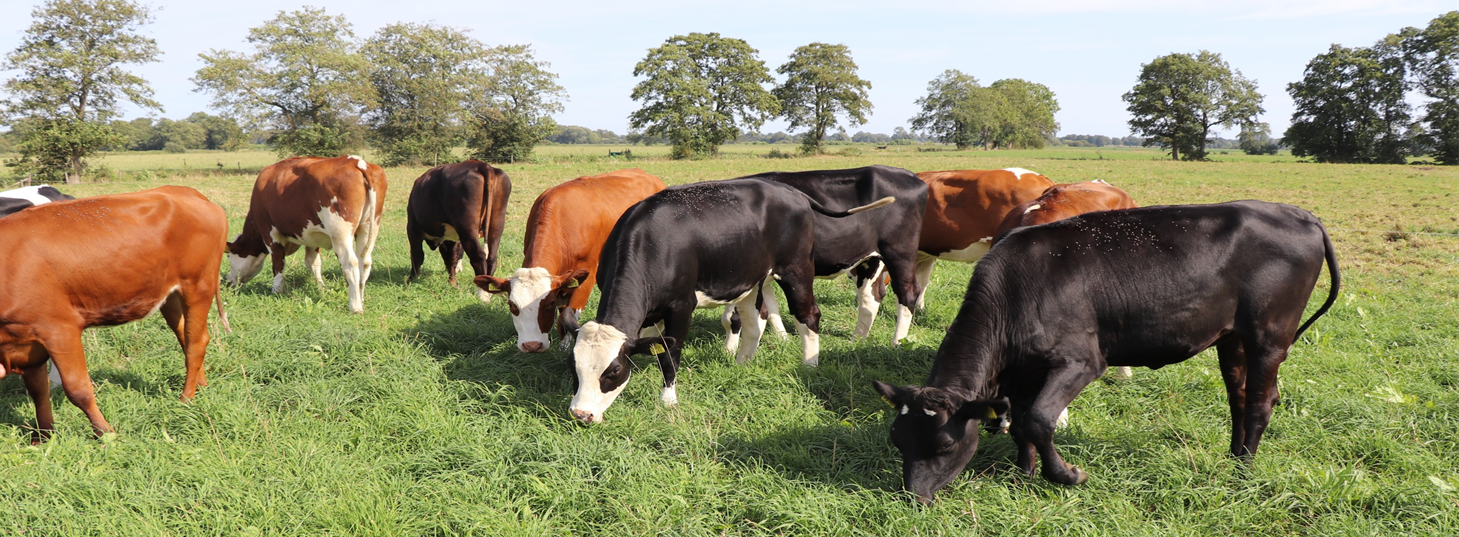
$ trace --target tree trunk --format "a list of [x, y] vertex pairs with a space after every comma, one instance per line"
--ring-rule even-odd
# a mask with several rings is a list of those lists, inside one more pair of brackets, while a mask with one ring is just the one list
[[80, 157], [76, 155], [72, 155], [70, 158], [70, 173], [67, 174], [66, 179], [66, 184], [79, 184], [81, 181], [81, 175], [83, 167], [83, 163]]

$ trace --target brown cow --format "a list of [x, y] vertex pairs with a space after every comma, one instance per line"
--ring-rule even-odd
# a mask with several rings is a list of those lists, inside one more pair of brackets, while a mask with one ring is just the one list
[[210, 300], [217, 300], [221, 321], [227, 326], [219, 292], [219, 270], [228, 229], [224, 211], [193, 188], [166, 186], [141, 192], [93, 197], [45, 204], [0, 219], [0, 251], [6, 252], [5, 262], [0, 264], [0, 377], [11, 372], [21, 373], [36, 407], [37, 427], [32, 440], [37, 443], [47, 438], [54, 426], [45, 364], [49, 358], [59, 372], [67, 398], [86, 414], [98, 436], [112, 430], [97, 407], [82, 345], [81, 332], [87, 327], [120, 325], [160, 311], [184, 349], [186, 369], [182, 400], [192, 399], [198, 386], [206, 385], [203, 363], [209, 338], [207, 319]]
[[373, 249], [377, 236], [387, 188], [386, 176], [379, 166], [368, 164], [358, 156], [329, 158], [293, 157], [271, 165], [262, 170], [255, 184], [243, 228], [235, 240], [227, 245], [230, 264], [229, 283], [236, 286], [246, 282], [260, 272], [265, 254], [271, 255], [274, 278], [273, 292], [282, 292], [285, 257], [303, 246], [305, 250], [305, 261], [319, 284], [323, 285], [319, 248], [333, 249], [339, 259], [347, 286], [350, 310], [355, 313], [363, 312], [363, 286], [370, 276]]
[[[477, 276], [494, 274], [498, 259], [500, 239], [505, 226], [507, 204], [511, 191], [511, 179], [502, 171], [476, 159], [434, 167], [416, 179], [408, 200], [407, 211], [407, 236], [411, 251], [410, 281], [416, 280], [425, 255], [423, 245], [439, 250], [447, 270], [449, 283], [456, 287], [463, 251]], [[478, 288], [478, 296], [483, 302], [489, 301], [490, 295]], [[481, 240], [484, 235], [487, 246], [483, 252]]]
[[578, 319], [591, 294], [600, 254], [606, 239], [620, 216], [630, 207], [648, 196], [665, 189], [663, 181], [641, 169], [633, 168], [577, 178], [547, 189], [536, 199], [529, 215], [525, 234], [523, 267], [507, 279], [482, 274], [473, 281], [486, 292], [506, 294], [518, 337], [518, 349], [524, 352], [543, 352], [549, 344], [548, 333], [557, 321], [560, 344], [569, 350], [578, 327]]
[[1026, 201], [1036, 198], [1054, 184], [1047, 177], [1022, 168], [1010, 168], [1001, 170], [965, 170], [922, 172], [917, 175], [929, 185], [927, 210], [923, 220], [916, 270], [919, 309], [923, 307], [932, 268], [938, 259], [970, 263], [975, 262], [987, 252], [999, 226], [1009, 211]]

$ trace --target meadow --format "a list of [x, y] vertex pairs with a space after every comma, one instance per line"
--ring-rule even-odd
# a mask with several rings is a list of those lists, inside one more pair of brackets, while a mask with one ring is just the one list
[[[638, 166], [674, 185], [761, 172], [887, 164], [915, 170], [1024, 167], [1062, 182], [1101, 179], [1126, 189], [1142, 205], [1260, 199], [1300, 205], [1324, 219], [1338, 249], [1344, 283], [1337, 305], [1294, 346], [1280, 376], [1281, 401], [1254, 462], [1230, 460], [1228, 409], [1214, 351], [1160, 370], [1137, 369], [1132, 380], [1096, 380], [1072, 403], [1071, 426], [1054, 437], [1065, 459], [1091, 474], [1082, 487], [1060, 486], [1016, 472], [1008, 436], [987, 436], [968, 469], [925, 508], [900, 491], [900, 457], [887, 438], [892, 414], [869, 382], [922, 383], [973, 267], [940, 262], [908, 344], [891, 348], [894, 308], [885, 307], [869, 339], [853, 341], [855, 294], [848, 280], [817, 282], [824, 323], [820, 368], [802, 368], [798, 340], [767, 337], [751, 364], [740, 366], [723, 349], [717, 309], [697, 313], [679, 380], [679, 407], [658, 404], [659, 371], [653, 360], [640, 358], [628, 388], [599, 425], [584, 427], [566, 414], [574, 383], [567, 353], [519, 354], [504, 301], [481, 304], [467, 289], [448, 286], [438, 257], [428, 254], [421, 281], [406, 283], [405, 202], [411, 183], [426, 167], [390, 168], [387, 210], [362, 315], [350, 315], [337, 261], [326, 255], [324, 287], [315, 285], [298, 256], [289, 259], [285, 293], [271, 294], [267, 274], [225, 294], [234, 333], [215, 332], [206, 362], [210, 384], [192, 403], [178, 402], [184, 367], [176, 341], [159, 318], [85, 333], [85, 344], [99, 403], [118, 435], [96, 440], [81, 412], [54, 394], [58, 432], [46, 445], [29, 446], [33, 407], [18, 377], [0, 380], [0, 535], [1333, 535], [1459, 535], [1459, 235], [1459, 169], [1427, 166], [1325, 165], [1217, 152], [1214, 163], [1171, 162], [1141, 149], [931, 152], [853, 146], [859, 154], [767, 160], [762, 146], [733, 146], [719, 159], [674, 162], [634, 148], [634, 160], [605, 156], [610, 146], [547, 146], [538, 162], [504, 165], [514, 184], [498, 276], [519, 267], [523, 226], [535, 195], [564, 179]], [[118, 154], [101, 159], [114, 179], [65, 187], [74, 195], [95, 195], [177, 184], [195, 187], [227, 210], [233, 234], [241, 226], [255, 172], [275, 157], [253, 153]], [[1307, 310], [1314, 311], [1329, 293], [1323, 276]]]

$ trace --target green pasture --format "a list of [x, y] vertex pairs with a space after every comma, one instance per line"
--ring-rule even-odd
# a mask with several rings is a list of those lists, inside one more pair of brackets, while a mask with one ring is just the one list
[[[325, 259], [326, 286], [315, 285], [298, 257], [290, 259], [284, 294], [272, 294], [267, 274], [224, 294], [235, 332], [215, 335], [206, 360], [210, 383], [192, 403], [179, 403], [184, 360], [160, 318], [86, 332], [85, 343], [100, 406], [119, 434], [103, 443], [63, 395], [53, 395], [59, 434], [44, 446], [28, 445], [33, 408], [18, 377], [0, 381], [0, 534], [12, 535], [1170, 535], [1459, 535], [1459, 236], [1459, 169], [1427, 166], [1327, 165], [1294, 162], [1290, 156], [1213, 155], [1217, 163], [1169, 162], [1156, 151], [1135, 149], [933, 152], [855, 145], [856, 155], [785, 159], [758, 158], [774, 146], [731, 146], [720, 160], [670, 161], [633, 147], [634, 161], [605, 155], [618, 146], [546, 146], [536, 163], [503, 166], [515, 182], [499, 275], [519, 267], [526, 210], [541, 190], [574, 177], [635, 165], [677, 184], [762, 172], [886, 164], [920, 170], [1024, 167], [1063, 181], [1102, 179], [1126, 189], [1142, 205], [1255, 198], [1297, 204], [1324, 219], [1338, 248], [1345, 283], [1336, 306], [1294, 347], [1281, 375], [1282, 401], [1254, 463], [1230, 460], [1227, 400], [1213, 353], [1123, 381], [1096, 380], [1071, 406], [1072, 425], [1055, 436], [1063, 456], [1091, 474], [1087, 485], [1064, 487], [1017, 473], [1008, 436], [986, 436], [974, 461], [929, 507], [916, 506], [900, 488], [900, 460], [887, 435], [892, 413], [870, 388], [870, 380], [920, 384], [960, 301], [972, 267], [940, 263], [906, 347], [890, 347], [895, 308], [885, 307], [869, 340], [853, 341], [855, 298], [849, 280], [823, 281], [816, 287], [824, 315], [820, 368], [803, 368], [797, 339], [766, 338], [753, 362], [741, 367], [723, 350], [717, 309], [697, 313], [681, 373], [677, 409], [657, 403], [661, 376], [653, 359], [640, 359], [627, 390], [598, 426], [581, 426], [566, 414], [574, 383], [566, 352], [518, 354], [506, 306], [448, 286], [438, 256], [428, 255], [422, 281], [409, 285], [404, 209], [409, 186], [425, 167], [391, 168], [386, 218], [362, 315], [350, 315], [337, 261]], [[197, 188], [226, 209], [235, 233], [242, 222], [254, 171], [275, 159], [269, 152], [121, 154], [101, 158], [115, 179], [68, 187], [77, 196], [124, 192], [174, 183]], [[1323, 277], [1308, 311], [1328, 296]]]

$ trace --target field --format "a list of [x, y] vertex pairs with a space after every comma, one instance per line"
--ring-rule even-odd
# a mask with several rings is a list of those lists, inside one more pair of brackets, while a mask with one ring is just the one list
[[[855, 301], [849, 281], [821, 281], [816, 289], [824, 314], [820, 368], [802, 368], [798, 340], [767, 337], [752, 363], [740, 367], [723, 350], [717, 309], [697, 313], [679, 382], [679, 407], [658, 404], [659, 371], [653, 359], [639, 359], [634, 378], [601, 425], [582, 427], [566, 414], [574, 383], [566, 352], [520, 355], [503, 300], [484, 304], [447, 284], [438, 258], [428, 254], [422, 281], [407, 285], [408, 251], [403, 232], [406, 194], [423, 167], [389, 169], [387, 212], [362, 315], [350, 315], [337, 262], [326, 256], [324, 288], [315, 285], [298, 257], [290, 258], [284, 294], [271, 294], [267, 275], [224, 293], [235, 333], [215, 336], [207, 358], [210, 385], [192, 403], [180, 403], [183, 361], [173, 336], [158, 318], [86, 333], [85, 342], [99, 403], [119, 435], [99, 442], [78, 410], [55, 394], [58, 435], [46, 445], [28, 446], [33, 408], [18, 377], [0, 380], [0, 535], [1028, 535], [1459, 535], [1459, 236], [1459, 169], [1421, 166], [1322, 165], [1216, 153], [1217, 163], [1170, 163], [1151, 150], [1052, 149], [1041, 151], [912, 152], [858, 147], [859, 155], [782, 159], [756, 158], [770, 146], [735, 146], [726, 158], [695, 161], [601, 159], [611, 147], [543, 147], [541, 163], [503, 166], [515, 183], [499, 276], [520, 265], [522, 230], [531, 202], [543, 188], [577, 176], [637, 165], [673, 184], [718, 179], [762, 171], [849, 167], [877, 163], [917, 170], [1024, 167], [1063, 181], [1102, 179], [1126, 189], [1142, 205], [1260, 199], [1301, 205], [1324, 219], [1338, 248], [1344, 282], [1338, 304], [1294, 347], [1281, 375], [1282, 400], [1254, 463], [1228, 459], [1228, 412], [1214, 352], [1157, 371], [1137, 369], [1133, 380], [1096, 380], [1071, 405], [1071, 426], [1055, 435], [1062, 455], [1091, 474], [1088, 484], [1068, 488], [1017, 473], [1008, 436], [987, 436], [970, 466], [926, 508], [900, 492], [900, 458], [887, 436], [892, 413], [869, 386], [872, 378], [902, 384], [924, 381], [942, 334], [957, 310], [972, 267], [940, 263], [905, 348], [890, 347], [894, 308], [885, 308], [869, 340], [852, 341]], [[253, 171], [274, 159], [269, 153], [119, 154], [102, 159], [117, 179], [69, 187], [76, 196], [123, 192], [176, 183], [196, 188], [227, 209], [235, 233], [246, 210]], [[1328, 296], [1323, 276], [1308, 311]]]

